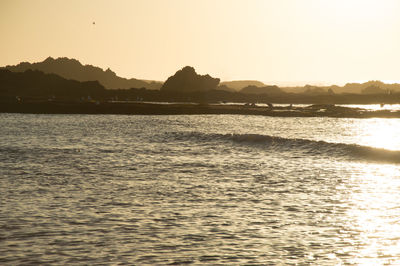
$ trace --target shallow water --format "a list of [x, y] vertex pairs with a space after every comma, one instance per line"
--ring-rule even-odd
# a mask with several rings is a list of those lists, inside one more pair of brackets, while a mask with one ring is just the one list
[[400, 264], [400, 143], [396, 138], [400, 132], [400, 119], [285, 118], [229, 115], [166, 116], [61, 115], [0, 114], [0, 264], [134, 264], [297, 264]]

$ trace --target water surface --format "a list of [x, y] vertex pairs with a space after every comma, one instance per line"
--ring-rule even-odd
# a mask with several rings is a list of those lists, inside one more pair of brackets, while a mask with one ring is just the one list
[[400, 263], [400, 143], [396, 138], [400, 133], [400, 119], [287, 118], [235, 115], [156, 116], [0, 114], [0, 264], [12, 265], [19, 264], [176, 264], [190, 263], [197, 264], [366, 264], [375, 265]]

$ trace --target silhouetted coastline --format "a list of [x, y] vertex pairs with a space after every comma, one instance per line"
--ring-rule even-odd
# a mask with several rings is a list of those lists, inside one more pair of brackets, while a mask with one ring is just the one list
[[[223, 102], [256, 103], [319, 104], [381, 104], [379, 103], [391, 104], [400, 103], [400, 93], [394, 92], [389, 94], [385, 93], [375, 94], [325, 94], [303, 93], [301, 94], [284, 92], [275, 86], [253, 87], [247, 87], [241, 91], [230, 91], [217, 88], [218, 80], [207, 75], [202, 76], [195, 73], [193, 69], [188, 72], [190, 72], [189, 79], [185, 74], [180, 80], [172, 82], [176, 84], [173, 90], [167, 81], [162, 90], [149, 90], [145, 88], [138, 88], [110, 90], [105, 88], [97, 81], [88, 81], [82, 82], [66, 79], [54, 74], [48, 74], [35, 70], [28, 70], [24, 72], [13, 72], [4, 69], [0, 69], [0, 96], [2, 101], [13, 102], [17, 97], [26, 101], [34, 101], [51, 99], [61, 101], [81, 101], [85, 100], [106, 101], [118, 100], [129, 101], [174, 102], [214, 103]], [[198, 90], [190, 90], [183, 86], [178, 85], [186, 83], [181, 81], [190, 80], [190, 85]], [[246, 93], [249, 89], [252, 93]]]
[[[238, 91], [232, 90], [225, 85], [219, 85], [220, 80], [207, 75], [198, 75], [194, 68], [188, 66], [179, 70], [164, 83], [160, 90], [151, 90], [144, 88], [118, 89], [107, 89], [98, 81], [80, 81], [67, 79], [55, 74], [51, 74], [29, 69], [24, 72], [15, 72], [5, 69], [0, 69], [0, 112], [19, 113], [70, 114], [129, 114], [136, 115], [203, 114], [237, 114], [294, 117], [352, 117], [356, 118], [375, 117], [400, 117], [400, 113], [386, 110], [373, 111], [335, 106], [335, 104], [393, 104], [400, 103], [400, 92], [384, 90], [374, 82], [364, 83], [363, 88], [363, 93], [343, 94], [336, 94], [331, 90], [326, 91], [321, 88], [310, 86], [305, 86], [305, 91], [301, 93], [288, 92], [276, 86], [263, 86], [249, 85]], [[292, 107], [292, 104], [308, 104], [310, 107]], [[277, 107], [273, 104], [287, 104], [287, 107]], [[254, 81], [243, 81], [238, 84], [254, 83]], [[236, 103], [231, 105], [222, 104], [227, 102]], [[163, 101], [170, 104], [158, 104]]]
[[125, 102], [97, 102], [47, 101], [30, 101], [26, 102], [1, 102], [0, 107], [0, 113], [20, 113], [43, 114], [114, 114], [137, 115], [190, 115], [213, 114], [252, 115], [256, 115], [280, 117], [327, 117], [350, 118], [400, 118], [400, 111], [381, 110], [375, 111], [369, 111], [365, 109], [344, 107], [332, 105], [311, 105], [304, 107], [294, 107], [290, 105], [281, 107], [273, 107], [242, 104], [233, 104], [229, 105], [219, 104], [174, 103], [163, 103]]

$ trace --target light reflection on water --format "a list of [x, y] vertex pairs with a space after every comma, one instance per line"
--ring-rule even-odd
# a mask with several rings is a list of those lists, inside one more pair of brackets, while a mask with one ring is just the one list
[[397, 119], [392, 120], [390, 119], [368, 119], [363, 121], [359, 126], [357, 136], [361, 145], [369, 146], [391, 150], [400, 150], [400, 141], [398, 141], [398, 137], [400, 133], [400, 125]]
[[352, 108], [360, 108], [372, 111], [385, 110], [397, 111], [400, 110], [400, 104], [383, 104], [385, 105], [377, 104], [358, 104], [360, 105], [354, 104], [343, 104], [337, 106], [342, 106]]
[[313, 264], [317, 265], [352, 264], [380, 265], [400, 263], [400, 167], [397, 160], [379, 160], [381, 154], [370, 150], [366, 157], [363, 150], [353, 144], [400, 150], [400, 144], [396, 140], [400, 127], [398, 119], [279, 118], [252, 116], [102, 116], [78, 115], [34, 115], [0, 114], [0, 257], [0, 264], [115, 264], [119, 263], [144, 264]]
[[399, 167], [392, 165], [386, 165], [372, 164], [370, 165], [363, 165], [363, 170], [359, 173], [351, 177], [350, 181], [357, 185], [349, 195], [349, 205], [348, 216], [354, 218], [354, 225], [360, 233], [359, 237], [362, 245], [352, 262], [362, 265], [371, 265], [396, 264], [400, 263], [400, 194], [398, 193], [400, 188], [400, 176]]

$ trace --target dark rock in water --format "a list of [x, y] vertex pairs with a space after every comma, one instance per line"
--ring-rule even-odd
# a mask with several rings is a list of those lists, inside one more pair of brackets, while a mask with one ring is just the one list
[[331, 109], [336, 107], [338, 107], [334, 105], [336, 104], [312, 104], [314, 105], [307, 106], [306, 109], [311, 109], [315, 110], [322, 109]]
[[172, 76], [168, 78], [161, 88], [162, 91], [188, 92], [203, 91], [208, 91], [216, 89], [220, 81], [220, 78], [214, 78], [209, 75], [198, 75], [193, 67], [187, 66], [182, 69], [178, 71]]

